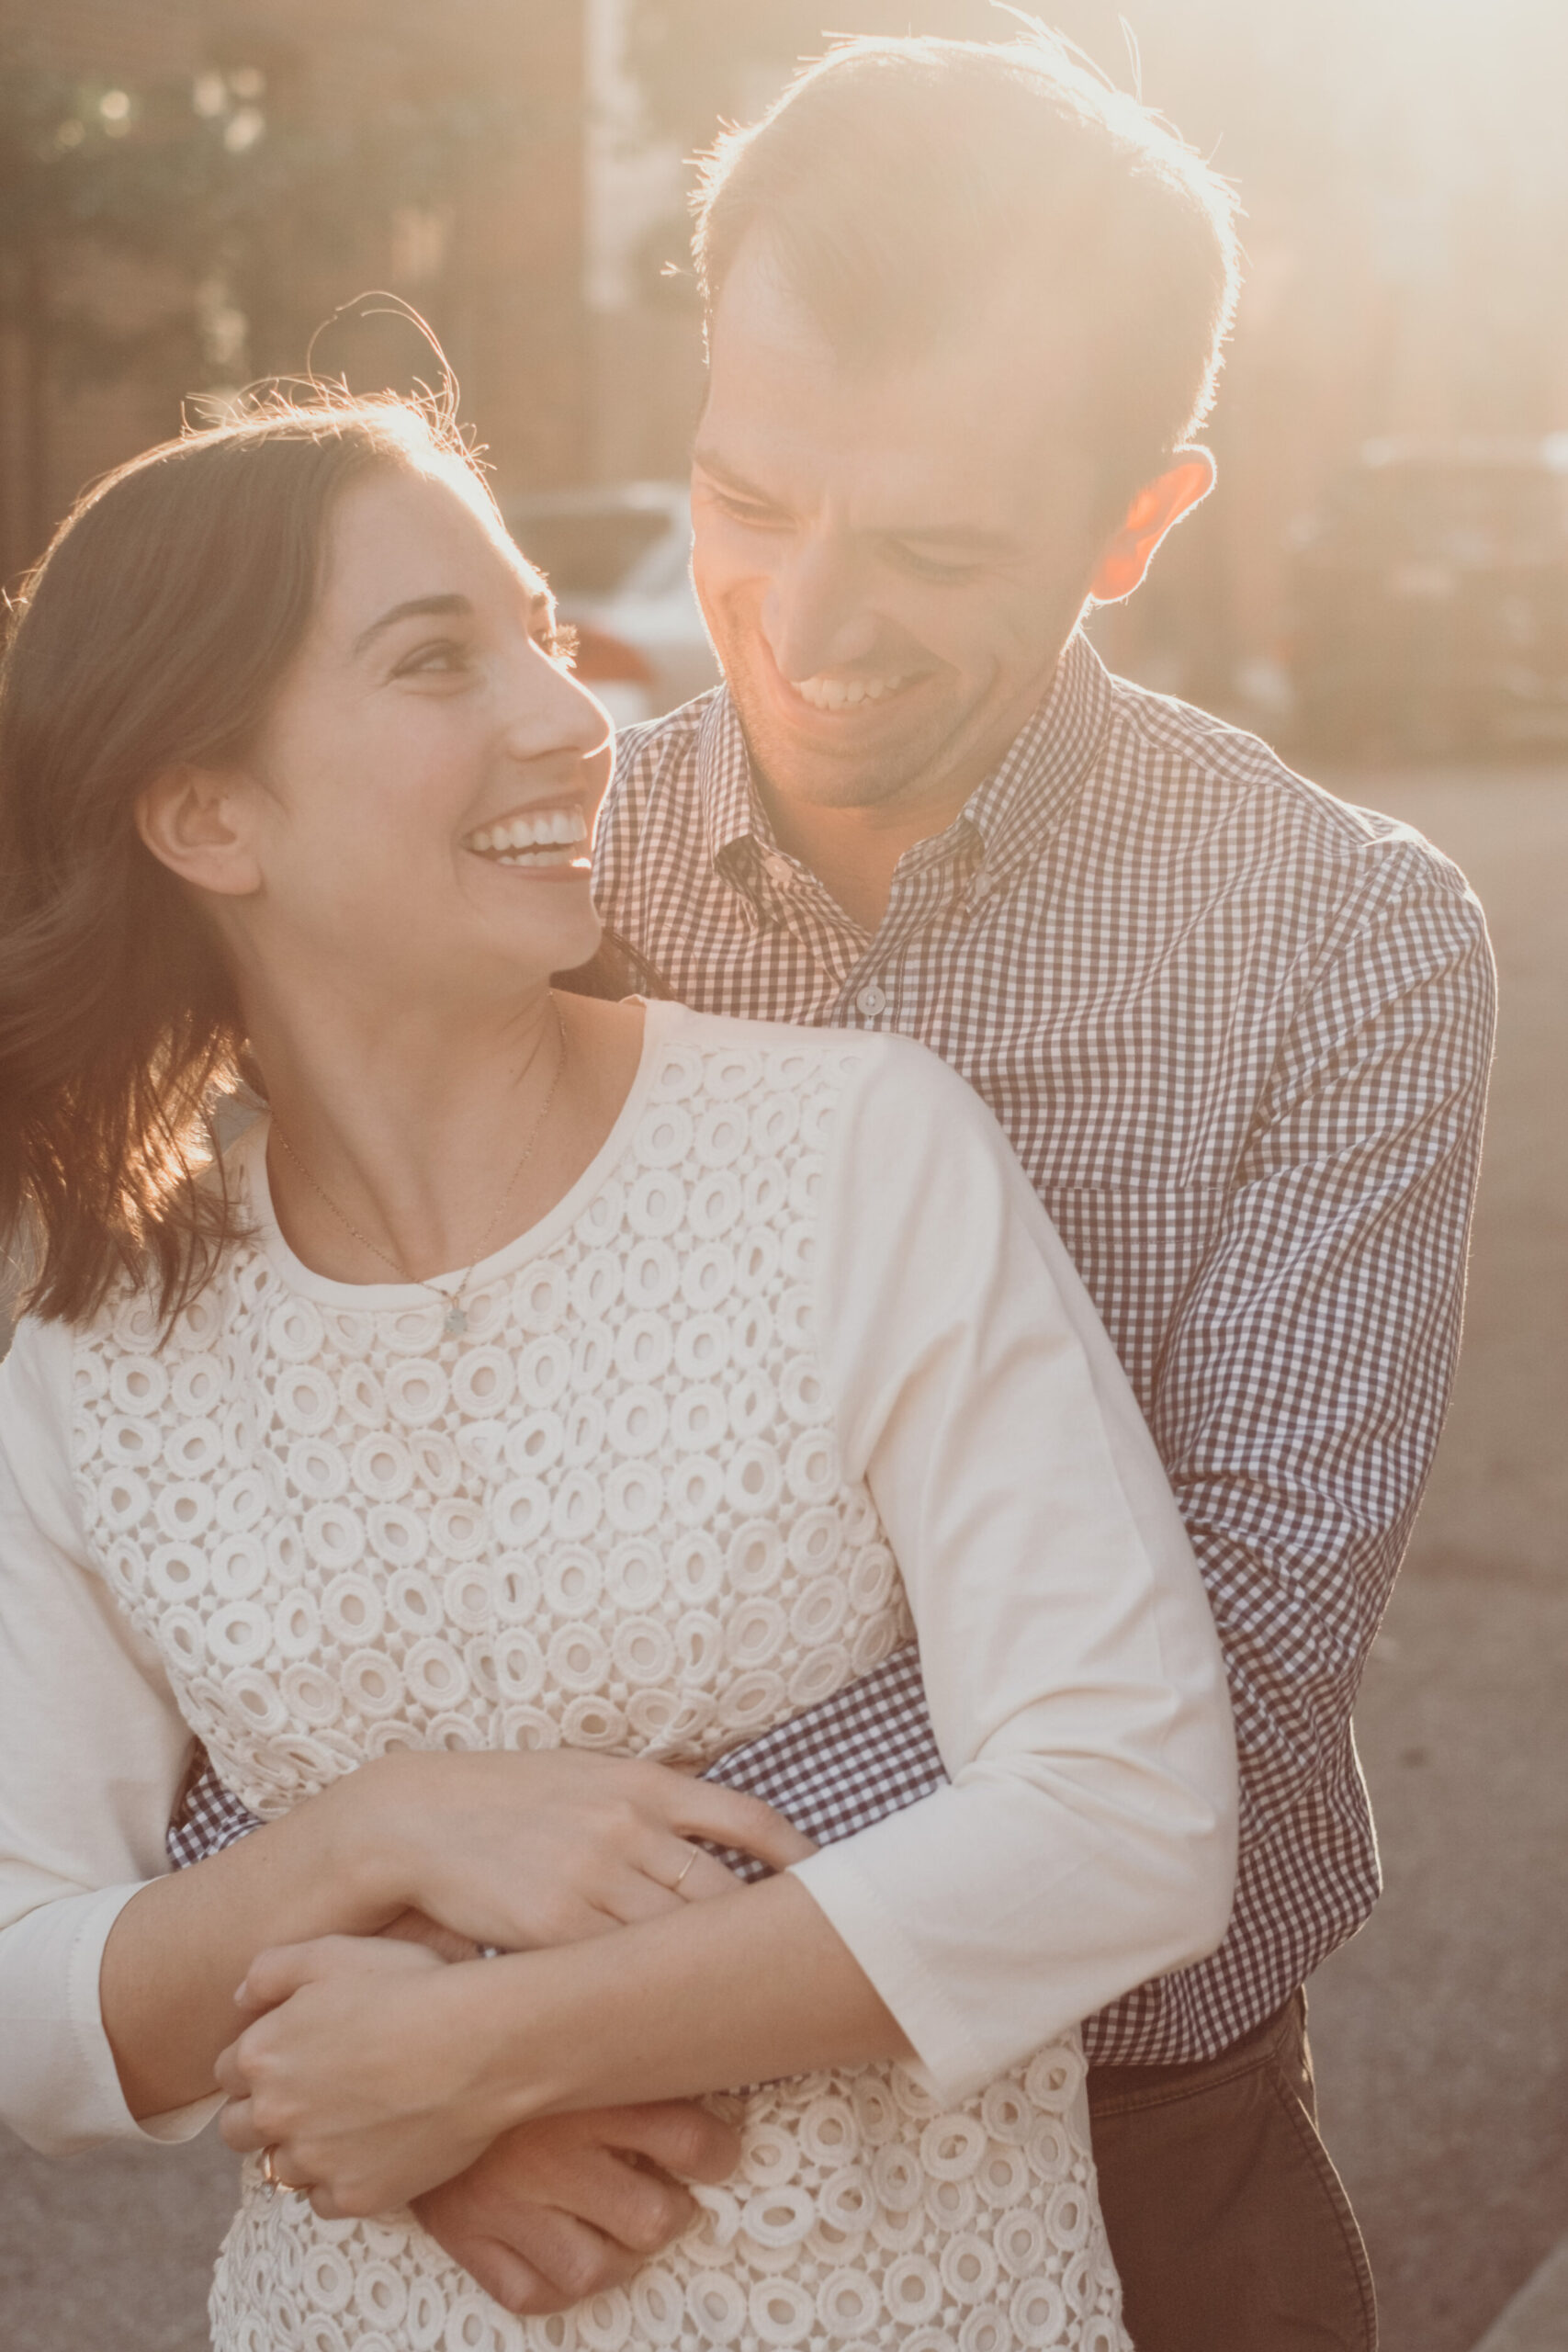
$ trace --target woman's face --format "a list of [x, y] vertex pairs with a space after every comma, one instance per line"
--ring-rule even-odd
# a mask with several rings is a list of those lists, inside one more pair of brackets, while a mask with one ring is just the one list
[[330, 520], [319, 609], [244, 765], [259, 884], [239, 922], [241, 967], [263, 983], [279, 957], [298, 978], [316, 978], [387, 1005], [508, 998], [522, 983], [584, 962], [600, 937], [589, 894], [589, 844], [612, 764], [611, 724], [555, 653], [553, 606], [542, 582], [488, 515], [441, 476], [386, 471], [349, 485]]

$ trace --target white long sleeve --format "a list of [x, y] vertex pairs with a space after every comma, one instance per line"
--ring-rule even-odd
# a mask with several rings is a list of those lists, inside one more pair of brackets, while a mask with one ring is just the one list
[[[1153, 1449], [1102, 1329], [988, 1113], [933, 1057], [896, 1039], [827, 1042], [658, 1006], [635, 1090], [599, 1159], [550, 1217], [475, 1271], [472, 1335], [446, 1369], [423, 1369], [439, 1329], [428, 1290], [335, 1284], [299, 1265], [270, 1220], [260, 1155], [250, 1156], [258, 1228], [151, 1365], [144, 1341], [23, 1323], [0, 1382], [0, 2115], [39, 2148], [188, 2134], [211, 2103], [139, 2126], [126, 2109], [98, 2011], [97, 1966], [118, 1909], [165, 1865], [164, 1834], [194, 1723], [231, 1785], [263, 1812], [282, 1811], [375, 1750], [389, 1703], [418, 1736], [460, 1690], [465, 1734], [482, 1745], [572, 1734], [573, 1709], [627, 1708], [655, 1733], [687, 1703], [713, 1755], [757, 1729], [755, 1691], [776, 1683], [777, 1720], [821, 1693], [814, 1626], [767, 1602], [789, 1649], [753, 1673], [759, 1604], [730, 1589], [716, 1537], [730, 1464], [746, 1466], [700, 1352], [671, 1372], [668, 1413], [621, 1342], [658, 1351], [668, 1326], [705, 1348], [723, 1344], [704, 1283], [742, 1253], [714, 1238], [714, 1218], [774, 1220], [770, 1296], [783, 1311], [810, 1259], [812, 1331], [764, 1312], [774, 1383], [736, 1382], [736, 1413], [788, 1382], [825, 1383], [844, 1484], [778, 1491], [775, 1542], [843, 1510], [840, 1602], [869, 1660], [897, 1637], [897, 1595], [851, 1572], [878, 1548], [870, 1492], [903, 1572], [951, 1789], [801, 1866], [798, 1874], [884, 1995], [944, 2097], [985, 2081], [1130, 1985], [1200, 1956], [1224, 1933], [1234, 1871], [1235, 1773], [1223, 1670], [1202, 1588]], [[146, 1468], [133, 1523], [119, 1515], [113, 1389], [120, 1376], [168, 1393], [134, 1421]], [[626, 1268], [669, 1294], [681, 1217], [696, 1297], [666, 1322], [615, 1290]], [[172, 1511], [214, 1513], [213, 1544], [179, 1552], [186, 1606], [170, 1607], [157, 1581]], [[419, 1608], [394, 1645], [326, 1621], [341, 1589], [355, 1609]], [[541, 1479], [512, 1442], [564, 1441], [568, 1400], [590, 1436], [581, 1458]], [[418, 1511], [386, 1506], [381, 1465], [417, 1476], [405, 1424], [433, 1466]], [[187, 1579], [225, 1547], [249, 1561], [243, 1603]], [[614, 1679], [626, 1610], [656, 1667], [654, 1690]], [[310, 1632], [310, 1707], [340, 1709], [329, 1734], [293, 1715], [302, 1617]], [[602, 1597], [586, 1634], [578, 1593], [600, 1553], [637, 1599]], [[798, 1111], [807, 1126], [785, 1180], [773, 1142]], [[518, 1383], [509, 1419], [462, 1383]], [[426, 1541], [446, 1584], [402, 1565]], [[667, 1432], [655, 1460], [627, 1414]], [[473, 1629], [439, 1619], [443, 1589]], [[579, 1655], [599, 1658], [586, 1702]]]
[[213, 2100], [139, 2124], [127, 2109], [101, 2021], [97, 1979], [104, 1946], [118, 1913], [144, 1882], [168, 1869], [163, 1840], [190, 1740], [154, 1655], [141, 1644], [86, 1559], [69, 1471], [71, 1336], [64, 1329], [25, 1320], [0, 1374], [0, 1708], [5, 1764], [0, 1778], [0, 2116], [31, 2144], [48, 2154], [70, 2154], [110, 2137], [167, 2141], [189, 2137], [213, 2111]]
[[961, 2097], [1134, 1984], [1202, 1957], [1224, 1936], [1235, 1883], [1235, 1756], [1222, 1659], [1199, 1573], [1156, 1453], [1109, 1340], [1055, 1232], [979, 1099], [923, 1049], [894, 1040], [851, 1083], [828, 1161], [816, 1273], [819, 1339], [849, 1476], [864, 1476], [888, 1532], [916, 1620], [930, 1708], [952, 1787], [795, 1868], [900, 2022], [939, 2097]]

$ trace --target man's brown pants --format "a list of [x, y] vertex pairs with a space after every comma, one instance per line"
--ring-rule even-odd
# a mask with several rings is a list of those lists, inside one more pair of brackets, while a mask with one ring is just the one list
[[1189, 2065], [1095, 2067], [1088, 2077], [1093, 2139], [1107, 2230], [1123, 2284], [1126, 2324], [1137, 2352], [1375, 2352], [1377, 2334], [1373, 2285], [1359, 2229], [1318, 2132], [1304, 1995], [1297, 1994], [1276, 2017], [1218, 2058]]

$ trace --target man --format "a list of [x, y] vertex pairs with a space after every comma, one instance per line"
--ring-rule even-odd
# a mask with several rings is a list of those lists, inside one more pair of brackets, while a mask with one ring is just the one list
[[[1451, 1375], [1493, 1014], [1482, 916], [1457, 873], [1415, 835], [1314, 791], [1250, 737], [1107, 676], [1076, 626], [1087, 604], [1132, 594], [1164, 533], [1208, 491], [1213, 464], [1190, 438], [1208, 409], [1237, 277], [1226, 190], [1171, 136], [1041, 38], [994, 47], [915, 40], [848, 43], [802, 75], [760, 127], [722, 141], [707, 175], [695, 237], [712, 372], [694, 459], [694, 575], [727, 686], [626, 741], [597, 848], [600, 901], [613, 928], [694, 1007], [757, 1017], [906, 1031], [940, 1051], [992, 1105], [1075, 1257], [1138, 1391], [1201, 1562], [1230, 1669], [1243, 1770], [1242, 1871], [1231, 1930], [1210, 1961], [1134, 1992], [1085, 2027], [1102, 2199], [1139, 2352], [1275, 2352], [1375, 2343], [1372, 2288], [1355, 2221], [1316, 2132], [1301, 1984], [1371, 1910], [1378, 1869], [1349, 1713], [1432, 1455]], [[515, 2139], [421, 2210], [476, 2269], [508, 2244], [569, 2293], [621, 2273], [637, 2233], [573, 2239], [570, 2283], [536, 2227], [570, 2202], [545, 2142]], [[514, 2267], [513, 2294], [550, 2300]], [[646, 2215], [645, 2241], [680, 2214]]]

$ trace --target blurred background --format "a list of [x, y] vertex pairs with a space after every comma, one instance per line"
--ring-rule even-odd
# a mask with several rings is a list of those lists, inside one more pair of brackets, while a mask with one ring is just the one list
[[[702, 375], [684, 217], [689, 158], [722, 118], [750, 119], [823, 40], [821, 0], [0, 0], [0, 579], [35, 556], [83, 481], [263, 374], [299, 369], [321, 322], [365, 288], [386, 288], [423, 312], [446, 351], [503, 497], [590, 626], [589, 668], [628, 716], [685, 698], [712, 674], [683, 580], [680, 483]], [[1568, 737], [1568, 260], [1567, 11], [1548, 0], [1063, 0], [1053, 19], [1120, 82], [1134, 84], [1242, 189], [1249, 285], [1213, 429], [1222, 487], [1166, 550], [1144, 594], [1097, 626], [1117, 667], [1331, 752], [1505, 750]], [[408, 327], [377, 314], [341, 321], [316, 338], [316, 364], [368, 389], [431, 368]], [[854, 28], [997, 37], [1008, 20], [989, 0], [860, 0]]]
[[[1366, 1684], [1357, 1724], [1379, 1815], [1389, 1893], [1372, 1923], [1311, 1987], [1326, 2131], [1368, 2231], [1390, 2352], [1560, 2352], [1568, 2343], [1568, 1772], [1567, 1378], [1561, 1342], [1568, 1287], [1563, 1006], [1568, 967], [1568, 8], [1548, 0], [1057, 0], [1051, 20], [1177, 124], [1241, 189], [1248, 283], [1213, 428], [1221, 487], [1168, 544], [1139, 597], [1092, 623], [1113, 667], [1258, 729], [1339, 794], [1406, 817], [1467, 867], [1490, 911], [1502, 971], [1504, 1021], [1460, 1385], [1429, 1499]], [[702, 387], [698, 321], [686, 250], [687, 161], [723, 119], [750, 119], [825, 40], [825, 0], [0, 0], [0, 582], [16, 582], [85, 481], [264, 375], [315, 366], [367, 390], [434, 373], [408, 324], [354, 297], [381, 288], [420, 311], [441, 339], [512, 524], [583, 627], [583, 672], [620, 718], [651, 716], [715, 675], [685, 575], [684, 456]], [[0, 2135], [0, 2342], [19, 2352], [192, 2352], [230, 2183], [221, 2149], [44, 2165]], [[989, 0], [859, 0], [826, 15], [827, 28], [1006, 37]]]

